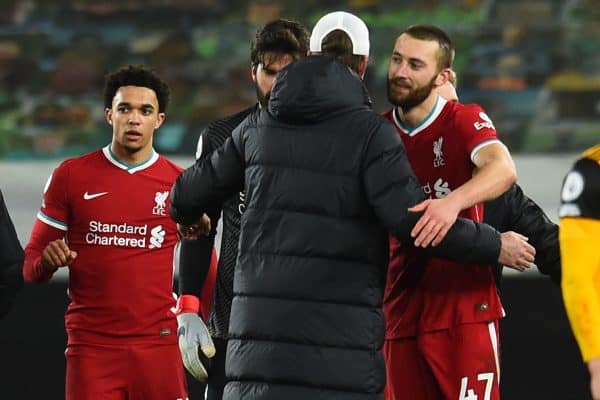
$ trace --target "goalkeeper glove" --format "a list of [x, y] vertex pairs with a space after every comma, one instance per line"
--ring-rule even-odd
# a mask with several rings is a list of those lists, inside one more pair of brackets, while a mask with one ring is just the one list
[[209, 332], [203, 320], [198, 314], [200, 303], [199, 299], [193, 295], [181, 295], [178, 299], [175, 312], [178, 324], [178, 342], [184, 366], [196, 379], [203, 382], [207, 380], [208, 376], [208, 367], [209, 359], [215, 355], [216, 350]]

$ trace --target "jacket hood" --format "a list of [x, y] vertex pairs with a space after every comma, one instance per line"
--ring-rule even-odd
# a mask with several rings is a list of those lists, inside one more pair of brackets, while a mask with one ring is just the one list
[[342, 62], [321, 56], [309, 56], [290, 64], [280, 72], [272, 89], [268, 105], [268, 111], [275, 118], [283, 122], [296, 124], [313, 123], [327, 119], [338, 113], [371, 106], [371, 100], [364, 84], [358, 75]]

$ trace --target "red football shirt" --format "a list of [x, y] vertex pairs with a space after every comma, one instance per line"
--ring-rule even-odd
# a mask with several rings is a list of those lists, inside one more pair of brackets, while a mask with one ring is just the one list
[[[78, 256], [69, 268], [69, 294], [70, 300], [65, 319], [70, 344], [81, 343], [111, 343], [116, 339], [123, 340], [159, 342], [176, 342], [177, 323], [170, 309], [176, 305], [172, 291], [174, 250], [178, 240], [176, 225], [169, 217], [169, 195], [172, 184], [183, 169], [154, 152], [147, 161], [137, 165], [126, 165], [116, 159], [108, 147], [80, 157], [64, 161], [53, 173], [46, 186], [42, 206], [37, 218], [46, 224], [63, 231], [70, 249], [77, 252]], [[28, 248], [43, 249], [46, 243], [29, 243]]]
[[[404, 250], [395, 238], [390, 238], [390, 262], [384, 302], [388, 339], [415, 335], [416, 333], [447, 328], [460, 323], [488, 321], [501, 318], [504, 313], [493, 278], [491, 266], [463, 264], [436, 258], [425, 260], [417, 250]], [[412, 129], [402, 125], [395, 108], [383, 114], [395, 125], [405, 145], [410, 163], [424, 190], [432, 198], [442, 198], [471, 178], [475, 167], [471, 158], [480, 148], [498, 141], [493, 122], [478, 105], [449, 102], [439, 96], [431, 114], [419, 125]], [[479, 222], [483, 221], [483, 205], [479, 204], [461, 212], [460, 216]]]

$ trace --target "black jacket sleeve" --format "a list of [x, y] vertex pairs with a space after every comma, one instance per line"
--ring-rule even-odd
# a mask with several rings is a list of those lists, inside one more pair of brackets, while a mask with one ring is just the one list
[[551, 221], [538, 204], [524, 194], [521, 187], [515, 184], [506, 192], [498, 198], [485, 204], [484, 220], [501, 231], [511, 230], [520, 233], [529, 238], [529, 242], [536, 250], [535, 262], [540, 272], [550, 277], [556, 284], [560, 285], [561, 274], [560, 257], [560, 251], [558, 239], [558, 225]]
[[208, 274], [211, 260], [215, 236], [214, 227], [209, 237], [200, 237], [196, 240], [182, 240], [181, 245], [179, 259], [179, 274], [178, 278], [179, 286], [179, 294], [190, 294], [200, 298], [204, 283]]
[[171, 191], [171, 203], [170, 210], [171, 216], [176, 222], [187, 225], [195, 224], [203, 214], [222, 205], [225, 200], [243, 189], [244, 179], [244, 162], [241, 151], [243, 126], [239, 126], [232, 134], [232, 137], [226, 140], [223, 146], [214, 151], [211, 155], [200, 159], [193, 165], [180, 174]]
[[[407, 209], [423, 200], [425, 196], [417, 179], [410, 166], [403, 143], [391, 125], [385, 121], [375, 132], [367, 146], [363, 167], [363, 180], [368, 200], [373, 207], [378, 218], [391, 233], [404, 243], [409, 244], [415, 240], [410, 237], [410, 232], [423, 213], [409, 213]], [[429, 247], [427, 251], [434, 256], [467, 263], [496, 263], [500, 252], [501, 242], [499, 233], [488, 225], [475, 223], [469, 219], [458, 218], [441, 243], [435, 247]]]
[[[206, 213], [211, 220], [211, 231], [208, 237], [202, 236], [195, 240], [182, 240], [180, 249], [178, 282], [179, 286], [179, 294], [190, 294], [200, 298], [203, 286], [207, 276], [210, 265], [215, 238], [217, 225], [222, 206], [217, 207], [215, 206]], [[200, 143], [198, 147], [200, 154], [198, 154], [198, 160], [210, 155], [216, 147], [212, 141], [209, 126], [201, 132], [199, 139]]]
[[6, 314], [9, 310], [16, 294], [23, 284], [22, 265], [23, 265], [24, 253], [11, 220], [3, 197], [0, 190], [0, 317]]

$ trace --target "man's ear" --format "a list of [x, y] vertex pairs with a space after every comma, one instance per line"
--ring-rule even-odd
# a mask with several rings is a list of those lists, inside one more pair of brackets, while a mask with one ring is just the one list
[[360, 61], [358, 67], [359, 72], [359, 76], [363, 79], [366, 73], [366, 72], [368, 65], [369, 56], [363, 56]]
[[443, 68], [438, 74], [436, 78], [435, 84], [437, 87], [442, 86], [448, 82], [450, 78], [451, 70], [450, 68]]
[[251, 67], [251, 74], [252, 80], [255, 84], [257, 81], [257, 70], [258, 66], [256, 64], [252, 64]]
[[159, 128], [165, 120], [166, 118], [166, 114], [164, 113], [158, 113], [157, 118], [157, 120], [155, 124], [155, 130]]
[[112, 119], [112, 109], [110, 108], [105, 108], [105, 117], [109, 125], [113, 126]]

